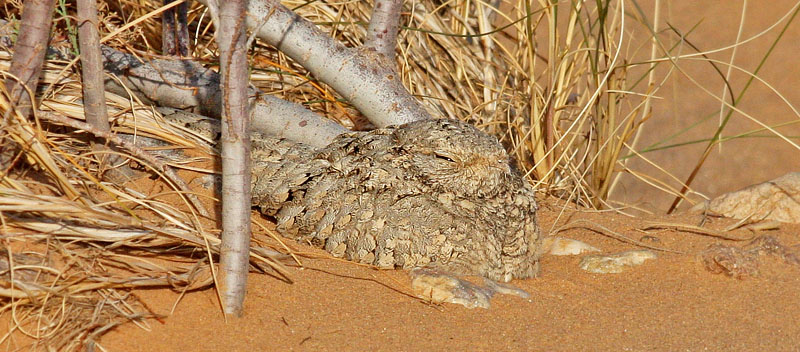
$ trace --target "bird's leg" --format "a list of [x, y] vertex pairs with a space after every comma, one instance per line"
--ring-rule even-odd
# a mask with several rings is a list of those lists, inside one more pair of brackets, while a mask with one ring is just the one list
[[[187, 17], [188, 11], [188, 0], [175, 7], [165, 11], [162, 15], [162, 51], [164, 55], [168, 55], [185, 57], [189, 57], [189, 44], [188, 21]], [[176, 0], [164, 0], [165, 5], [171, 3]]]
[[412, 289], [417, 296], [435, 303], [440, 303], [444, 302], [460, 304], [468, 308], [489, 308], [491, 298], [496, 293], [517, 295], [524, 298], [528, 298], [529, 294], [523, 290], [507, 284], [502, 284], [483, 277], [486, 287], [475, 284], [438, 269], [428, 268], [413, 268], [410, 273], [412, 280]]

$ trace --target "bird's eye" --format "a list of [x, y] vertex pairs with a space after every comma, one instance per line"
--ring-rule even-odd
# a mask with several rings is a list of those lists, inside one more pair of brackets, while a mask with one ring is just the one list
[[448, 162], [454, 162], [454, 160], [447, 156], [438, 154], [434, 154], [435, 157], [439, 159], [444, 160]]

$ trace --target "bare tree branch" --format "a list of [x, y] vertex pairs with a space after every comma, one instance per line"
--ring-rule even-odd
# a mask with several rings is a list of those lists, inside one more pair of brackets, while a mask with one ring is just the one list
[[[23, 120], [29, 116], [35, 104], [30, 104], [33, 100], [28, 92], [35, 92], [48, 44], [49, 33], [54, 7], [54, 0], [30, 0], [25, 2], [22, 14], [22, 20], [9, 71], [10, 77], [6, 77], [5, 88], [9, 95], [10, 103], [15, 106]], [[8, 131], [10, 127], [14, 109], [9, 109], [4, 112], [0, 121], [0, 170], [9, 168], [16, 160], [17, 149], [15, 143], [4, 143], [9, 137]], [[70, 194], [70, 186], [65, 189]]]
[[367, 38], [363, 47], [371, 49], [380, 54], [385, 56], [387, 63], [394, 63], [395, 50], [400, 14], [402, 8], [403, 0], [375, 0], [373, 9], [367, 33]]
[[[105, 90], [124, 96], [132, 93], [145, 102], [160, 106], [186, 110], [210, 117], [219, 118], [222, 110], [221, 103], [222, 94], [219, 88], [219, 74], [189, 60], [175, 60], [153, 59], [145, 61], [133, 55], [119, 51], [107, 46], [101, 46], [105, 69], [113, 78], [105, 78]], [[317, 147], [325, 147], [339, 134], [349, 132], [346, 128], [309, 110], [302, 105], [264, 94], [255, 89], [250, 89], [248, 93], [250, 98], [252, 129], [279, 138], [283, 138]], [[9, 33], [0, 33], [0, 41], [12, 43]], [[0, 18], [0, 27], [8, 23]]]
[[[162, 15], [162, 51], [164, 55], [176, 55], [184, 57], [188, 57], [190, 53], [188, 26], [187, 20], [188, 4], [188, 0], [184, 1], [175, 8], [171, 8], [165, 11]], [[165, 5], [177, 0], [164, 0]]]
[[[385, 66], [379, 55], [371, 50], [348, 48], [325, 34], [312, 23], [283, 6], [276, 0], [251, 0], [247, 9], [247, 24], [249, 29], [257, 32], [257, 36], [302, 65], [319, 79], [329, 85], [350, 102], [375, 125], [380, 127], [431, 118], [420, 102], [407, 91], [394, 70]], [[199, 2], [208, 5], [209, 0], [199, 0]]]
[[216, 37], [220, 52], [221, 89], [224, 93], [223, 99], [221, 151], [222, 169], [222, 196], [221, 277], [219, 281], [224, 313], [238, 317], [242, 315], [246, 287], [249, 258], [251, 197], [250, 144], [248, 93], [249, 75], [248, 68], [246, 36], [244, 16], [247, 0], [224, 0], [219, 4], [219, 11]]
[[[86, 121], [100, 131], [110, 132], [110, 127], [105, 97], [105, 90], [103, 80], [104, 73], [100, 48], [100, 39], [97, 25], [98, 21], [96, 0], [77, 0], [77, 7], [78, 27], [82, 81], [83, 101]], [[100, 169], [103, 170], [107, 160], [113, 163], [121, 159], [105, 153], [100, 153]], [[123, 175], [130, 175], [131, 171], [125, 165], [117, 169]], [[105, 146], [92, 140], [94, 150], [103, 150]]]
[[[191, 61], [154, 59], [144, 62], [132, 55], [102, 46], [106, 70], [123, 83], [124, 87], [114, 79], [106, 79], [106, 89], [119, 95], [127, 95], [129, 89], [144, 101], [156, 105], [190, 110], [202, 115], [219, 118], [222, 112], [219, 74]], [[249, 89], [249, 93], [253, 129], [275, 137], [283, 138], [318, 147], [324, 147], [339, 134], [349, 132], [346, 128], [307, 109], [301, 105], [263, 94], [254, 89]]]
[[103, 70], [99, 36], [97, 25], [97, 12], [95, 0], [77, 0], [77, 7], [80, 54], [82, 73], [83, 100], [86, 119], [88, 123], [103, 131], [110, 131], [103, 80]]
[[[9, 72], [13, 76], [17, 77], [19, 81], [10, 77], [6, 79], [5, 84], [10, 96], [12, 104], [16, 104], [18, 110], [23, 117], [27, 117], [33, 109], [28, 91], [35, 91], [48, 45], [50, 29], [55, 0], [26, 0], [22, 14], [22, 20], [17, 41]], [[3, 117], [8, 116], [8, 111]]]

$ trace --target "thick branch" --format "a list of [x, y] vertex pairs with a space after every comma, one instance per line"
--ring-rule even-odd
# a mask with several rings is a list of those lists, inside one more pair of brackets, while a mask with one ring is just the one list
[[221, 277], [220, 281], [224, 313], [236, 316], [242, 315], [246, 287], [249, 258], [250, 232], [251, 185], [248, 92], [249, 81], [244, 13], [247, 0], [223, 0], [219, 5], [219, 11], [217, 27], [217, 41], [220, 51], [221, 90], [225, 93], [223, 99], [221, 151], [222, 169], [222, 210]]
[[[18, 39], [9, 70], [10, 76], [6, 75], [5, 88], [9, 95], [11, 105], [15, 107], [22, 118], [27, 118], [36, 104], [28, 92], [35, 92], [48, 44], [49, 33], [54, 5], [54, 0], [27, 0], [24, 5]], [[7, 143], [6, 140], [9, 136], [8, 131], [15, 109], [9, 107], [2, 115], [0, 122], [0, 172], [10, 167], [17, 160], [17, 148], [15, 143]], [[64, 189], [68, 195], [74, 191], [69, 184]], [[4, 21], [0, 18], [0, 24]]]
[[86, 121], [101, 131], [110, 131], [104, 91], [102, 58], [100, 50], [100, 42], [97, 27], [97, 12], [95, 0], [78, 0], [78, 22], [80, 54], [82, 73], [83, 98]]
[[5, 85], [10, 94], [11, 102], [17, 105], [17, 109], [23, 117], [27, 117], [32, 110], [31, 101], [28, 90], [35, 91], [48, 45], [48, 41], [55, 0], [27, 0], [24, 4], [19, 34], [9, 72], [13, 76], [18, 77], [19, 81], [11, 77], [6, 79]]
[[402, 8], [403, 0], [375, 0], [375, 1], [367, 33], [367, 39], [364, 44], [365, 47], [374, 50], [378, 53], [385, 56], [387, 63], [394, 62], [395, 49], [400, 13]]
[[[100, 50], [100, 39], [97, 25], [98, 21], [96, 0], [78, 0], [77, 5], [80, 57], [82, 73], [82, 87], [84, 108], [86, 121], [100, 131], [110, 131], [103, 79], [103, 73], [102, 56]], [[92, 147], [96, 150], [103, 150], [104, 146], [92, 139]], [[107, 161], [106, 154], [101, 154], [100, 163], [102, 169]], [[114, 163], [119, 159], [112, 157], [110, 162]], [[131, 171], [124, 167], [120, 170]]]
[[[102, 47], [105, 62], [105, 69], [119, 80], [142, 100], [156, 105], [191, 110], [199, 114], [219, 118], [222, 111], [221, 104], [222, 98], [219, 74], [191, 61], [154, 59], [143, 63], [133, 55], [120, 52], [109, 47]], [[253, 129], [276, 137], [288, 139], [317, 147], [324, 147], [336, 136], [349, 130], [332, 121], [325, 119], [302, 106], [271, 96], [261, 94], [254, 89], [249, 89], [249, 93]], [[115, 79], [106, 79], [106, 90], [122, 95], [129, 94]]]
[[[319, 79], [332, 87], [352, 104], [373, 123], [379, 127], [431, 118], [420, 102], [407, 91], [394, 70], [385, 66], [381, 57], [371, 50], [348, 48], [325, 34], [312, 23], [306, 20], [280, 4], [277, 0], [250, 0], [247, 10], [247, 25], [250, 30], [257, 30], [257, 36], [275, 47], [302, 65]], [[198, 0], [207, 5], [209, 0]]]

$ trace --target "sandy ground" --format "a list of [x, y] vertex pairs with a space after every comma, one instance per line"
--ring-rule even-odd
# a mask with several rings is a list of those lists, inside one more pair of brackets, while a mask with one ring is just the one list
[[[314, 350], [683, 350], [794, 350], [800, 345], [800, 326], [795, 322], [800, 313], [800, 268], [769, 257], [763, 257], [759, 276], [740, 280], [707, 271], [696, 254], [712, 243], [743, 244], [687, 233], [660, 230], [643, 232], [647, 221], [657, 220], [696, 225], [700, 216], [636, 219], [608, 214], [575, 213], [569, 220], [558, 220], [559, 225], [578, 218], [587, 219], [635, 239], [648, 235], [660, 239], [653, 244], [687, 252], [683, 254], [659, 253], [659, 258], [620, 274], [591, 274], [578, 269], [579, 256], [566, 257], [544, 256], [540, 278], [512, 282], [531, 293], [531, 299], [502, 295], [494, 297], [491, 309], [467, 309], [454, 304], [432, 305], [410, 296], [409, 279], [404, 271], [379, 271], [329, 259], [304, 260], [305, 269], [292, 268], [293, 285], [262, 274], [250, 274], [244, 318], [224, 321], [213, 289], [196, 292], [183, 296], [165, 289], [136, 292], [156, 312], [166, 314], [177, 304], [173, 314], [168, 319], [149, 321], [149, 332], [130, 323], [115, 329], [101, 340], [101, 346], [111, 351]], [[564, 231], [560, 235], [590, 243], [608, 253], [637, 248], [581, 227]], [[783, 225], [780, 229], [768, 232], [796, 250], [798, 225]], [[540, 217], [544, 229], [551, 229], [557, 213], [544, 208]], [[720, 229], [732, 223], [728, 220], [712, 220], [708, 227]], [[730, 234], [743, 237], [752, 235], [747, 230], [738, 230]]]

